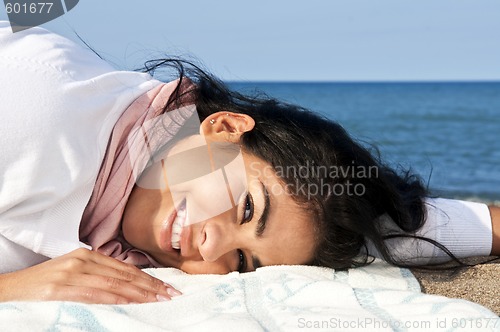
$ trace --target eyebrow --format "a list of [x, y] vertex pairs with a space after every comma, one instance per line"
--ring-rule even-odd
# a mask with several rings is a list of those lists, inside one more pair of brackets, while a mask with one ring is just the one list
[[270, 200], [270, 195], [266, 187], [262, 182], [263, 181], [259, 181], [261, 185], [262, 190], [264, 197], [265, 202], [264, 207], [264, 209], [258, 221], [255, 233], [256, 237], [262, 237], [263, 234], [266, 228], [267, 223], [270, 212], [271, 203]]
[[[257, 238], [261, 238], [266, 228], [267, 223], [270, 212], [271, 206], [270, 194], [263, 182], [259, 180], [264, 196], [265, 203], [264, 205], [264, 209], [258, 221], [256, 228], [255, 234]], [[252, 256], [252, 262], [254, 269], [256, 269], [262, 266], [261, 262], [257, 256]]]

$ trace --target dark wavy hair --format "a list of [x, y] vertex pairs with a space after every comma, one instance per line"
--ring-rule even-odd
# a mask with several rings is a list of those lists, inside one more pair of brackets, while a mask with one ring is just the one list
[[[165, 110], [175, 106], [185, 99], [194, 100], [201, 121], [211, 114], [221, 111], [228, 111], [247, 114], [255, 120], [255, 127], [241, 137], [242, 149], [270, 163], [283, 183], [293, 194], [293, 199], [311, 213], [316, 231], [315, 256], [309, 264], [339, 269], [366, 265], [373, 261], [366, 244], [370, 241], [385, 261], [398, 266], [414, 266], [392, 255], [386, 244], [386, 240], [397, 237], [411, 237], [434, 244], [440, 248], [456, 261], [461, 262], [443, 246], [433, 240], [411, 235], [425, 223], [425, 210], [423, 199], [429, 193], [420, 178], [409, 170], [396, 170], [381, 162], [377, 149], [369, 149], [351, 137], [341, 125], [302, 107], [286, 103], [262, 94], [251, 96], [232, 91], [221, 81], [191, 62], [178, 59], [149, 60], [141, 70], [154, 75], [156, 71], [175, 68], [179, 84], [166, 105]], [[389, 216], [401, 230], [384, 234], [376, 220], [385, 215]], [[295, 171], [283, 171], [307, 166], [315, 175], [303, 176]], [[357, 192], [348, 194], [345, 188], [358, 188]], [[315, 194], [302, 188], [316, 188]], [[331, 170], [336, 170], [333, 177]]]

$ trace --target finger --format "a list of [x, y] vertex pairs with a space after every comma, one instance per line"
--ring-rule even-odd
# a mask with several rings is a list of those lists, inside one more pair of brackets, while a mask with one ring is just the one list
[[82, 287], [86, 289], [93, 289], [116, 295], [127, 300], [129, 302], [145, 303], [150, 302], [156, 302], [160, 300], [169, 300], [170, 296], [166, 293], [161, 293], [149, 291], [132, 283], [114, 277], [92, 274], [87, 274], [75, 273], [68, 278], [66, 282], [67, 285], [77, 287]]
[[172, 286], [152, 277], [150, 278], [143, 278], [142, 276], [123, 270], [118, 270], [114, 268], [90, 262], [86, 266], [83, 272], [89, 274], [100, 275], [100, 276], [116, 278], [122, 281], [130, 283], [145, 290], [162, 296], [166, 296], [170, 297], [180, 295], [182, 294]]
[[88, 261], [92, 261], [100, 266], [107, 266], [122, 272], [123, 276], [120, 278], [126, 280], [131, 278], [131, 275], [141, 278], [146, 282], [149, 282], [153, 288], [159, 288], [164, 285], [162, 281], [142, 271], [138, 268], [133, 265], [120, 261], [116, 259], [99, 253], [94, 251], [90, 251], [85, 249], [81, 250], [79, 249], [77, 254], [79, 255], [81, 259]]
[[[83, 248], [76, 251], [76, 255], [86, 262], [90, 261], [95, 263], [94, 270], [87, 269], [87, 273], [94, 274], [99, 274], [105, 276], [110, 276], [133, 283], [138, 286], [141, 287], [150, 292], [156, 292], [161, 298], [177, 296], [182, 294], [181, 292], [170, 285], [146, 273], [135, 266], [118, 260], [95, 251], [90, 251]], [[103, 267], [108, 267], [105, 272]]]
[[134, 302], [118, 294], [106, 291], [101, 289], [89, 287], [81, 286], [68, 286], [59, 290], [52, 298], [54, 300], [73, 301], [77, 302], [81, 302], [91, 304], [128, 304]]

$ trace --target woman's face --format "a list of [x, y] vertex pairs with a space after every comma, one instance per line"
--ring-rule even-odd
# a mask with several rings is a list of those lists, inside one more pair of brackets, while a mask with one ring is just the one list
[[[132, 192], [124, 212], [122, 227], [124, 237], [133, 246], [148, 253], [162, 265], [178, 268], [188, 273], [227, 273], [233, 271], [245, 272], [254, 270], [260, 266], [275, 265], [299, 265], [311, 262], [315, 248], [314, 241], [315, 235], [312, 218], [305, 209], [297, 204], [281, 183], [269, 164], [258, 158], [243, 151], [236, 151], [226, 143], [237, 142], [242, 133], [253, 128], [254, 121], [246, 115], [226, 113], [216, 113], [205, 120], [201, 125], [204, 136], [194, 136], [177, 143], [163, 159], [146, 170]], [[158, 182], [158, 186], [151, 186], [153, 182]], [[208, 167], [203, 166], [206, 159]], [[201, 141], [210, 143], [202, 145]], [[203, 158], [205, 150], [207, 158]]]

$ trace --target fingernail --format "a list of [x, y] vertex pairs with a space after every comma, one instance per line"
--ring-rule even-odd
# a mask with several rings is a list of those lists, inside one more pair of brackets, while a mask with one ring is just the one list
[[[171, 300], [171, 299], [162, 295], [158, 294], [157, 293], [156, 298], [159, 302], [167, 301]], [[167, 292], [168, 294], [168, 291]]]
[[179, 291], [175, 289], [171, 288], [167, 288], [167, 293], [172, 297], [181, 295], [183, 294]]

